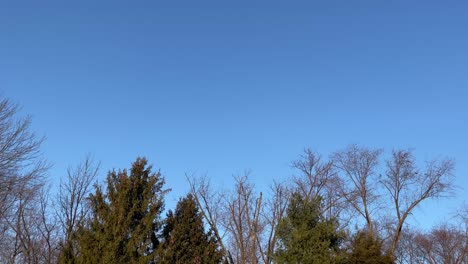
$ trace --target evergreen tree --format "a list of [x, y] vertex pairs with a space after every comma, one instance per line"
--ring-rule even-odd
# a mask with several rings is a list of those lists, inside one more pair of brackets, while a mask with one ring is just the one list
[[355, 236], [352, 242], [351, 247], [351, 251], [347, 259], [346, 264], [393, 264], [393, 257], [387, 254], [384, 254], [382, 250], [382, 241], [379, 239], [363, 231], [359, 231]]
[[117, 172], [113, 171], [108, 173], [106, 194], [98, 185], [95, 194], [91, 195], [90, 199], [92, 210], [92, 217], [87, 226], [80, 229], [78, 242], [79, 246], [78, 263], [147, 263], [155, 258], [155, 249], [159, 242], [155, 236], [162, 224], [160, 218], [164, 205], [163, 197], [167, 191], [162, 189], [164, 184], [164, 179], [159, 172], [151, 172], [151, 166], [147, 166], [147, 159], [139, 158], [133, 163], [129, 176], [126, 170]]
[[334, 219], [325, 219], [321, 214], [321, 201], [320, 197], [309, 200], [304, 199], [299, 193], [293, 193], [287, 211], [287, 215], [280, 223], [278, 228], [279, 244], [278, 250], [276, 251], [275, 256], [277, 263], [306, 263], [315, 264], [336, 263], [338, 259], [339, 246], [344, 235], [338, 229], [338, 222]]
[[163, 230], [163, 235], [164, 241], [160, 246], [159, 253], [160, 251], [162, 263], [203, 263], [209, 264], [222, 262], [222, 255], [219, 249], [219, 245], [214, 236], [211, 232], [206, 233], [204, 229], [203, 220], [202, 216], [191, 193], [178, 202], [175, 212], [169, 211], [165, 223]]

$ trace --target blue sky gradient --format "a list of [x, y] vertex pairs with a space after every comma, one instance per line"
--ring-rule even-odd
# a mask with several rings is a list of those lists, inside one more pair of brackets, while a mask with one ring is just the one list
[[168, 186], [174, 190], [167, 198], [169, 209], [187, 190], [184, 173], [207, 173], [218, 186], [230, 186], [233, 175], [249, 170], [256, 185], [264, 191], [273, 178], [285, 178], [294, 173], [289, 164], [307, 147], [326, 155], [351, 143], [384, 148], [388, 153], [394, 148], [413, 148], [419, 161], [440, 157], [452, 157], [457, 161], [456, 182], [461, 188], [455, 198], [426, 203], [417, 213], [418, 224], [429, 226], [442, 220], [468, 198], [466, 190], [468, 167], [468, 104], [468, 3], [464, 1], [441, 2], [436, 1], [175, 1], [73, 1], [11, 1], [0, 3], [0, 92], [23, 106], [22, 114], [32, 114], [34, 131], [47, 137], [43, 150], [46, 156], [54, 165], [49, 175], [56, 184], [69, 166], [80, 162], [88, 152], [102, 163], [101, 180], [111, 168], [126, 168], [139, 156], [144, 156], [167, 177]]

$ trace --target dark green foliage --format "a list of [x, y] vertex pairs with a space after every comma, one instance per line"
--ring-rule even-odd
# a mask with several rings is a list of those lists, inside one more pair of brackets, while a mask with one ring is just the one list
[[58, 256], [58, 263], [65, 264], [73, 264], [77, 263], [77, 261], [75, 255], [75, 250], [74, 248], [76, 244], [77, 234], [78, 233], [72, 232], [70, 235], [70, 239], [63, 242], [59, 242], [59, 246], [60, 250]]
[[326, 219], [320, 214], [321, 203], [321, 199], [317, 198], [310, 200], [305, 200], [299, 193], [294, 193], [291, 198], [286, 217], [281, 221], [278, 230], [278, 235], [280, 244], [275, 254], [276, 263], [308, 263], [313, 264], [336, 263], [338, 258], [339, 246], [343, 238], [342, 232], [338, 231], [338, 222], [334, 219]]
[[78, 242], [80, 250], [78, 257], [78, 263], [147, 263], [155, 257], [155, 248], [158, 243], [155, 235], [161, 227], [160, 215], [163, 209], [164, 203], [163, 198], [166, 191], [163, 190], [164, 180], [160, 173], [153, 173], [145, 158], [139, 158], [133, 163], [129, 176], [126, 170], [117, 172], [113, 171], [108, 174], [106, 194], [100, 187], [96, 187], [96, 192], [90, 197], [92, 216], [87, 226], [80, 229]]
[[377, 238], [372, 236], [365, 232], [361, 231], [356, 234], [352, 242], [351, 247], [351, 251], [348, 256], [346, 264], [390, 264], [394, 263], [393, 258], [389, 255], [383, 253], [382, 248], [382, 242]]
[[219, 250], [219, 245], [215, 238], [210, 232], [205, 233], [202, 217], [192, 195], [190, 194], [178, 202], [175, 212], [169, 211], [165, 223], [163, 230], [163, 235], [164, 241], [160, 246], [159, 250], [161, 257], [162, 263], [222, 263], [222, 255]]

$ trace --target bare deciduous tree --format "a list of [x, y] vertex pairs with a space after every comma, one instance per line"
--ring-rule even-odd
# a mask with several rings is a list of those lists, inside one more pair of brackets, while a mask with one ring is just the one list
[[421, 232], [417, 230], [410, 230], [406, 229], [401, 238], [401, 245], [398, 246], [399, 256], [398, 263], [410, 264], [437, 264], [441, 263], [448, 264], [463, 264], [468, 263], [468, 232], [465, 228], [447, 224], [442, 224], [427, 232]]
[[321, 156], [308, 149], [306, 149], [300, 159], [293, 162], [292, 167], [301, 173], [294, 176], [293, 180], [294, 184], [293, 188], [306, 200], [310, 201], [320, 196], [323, 203], [323, 212], [320, 213], [330, 218], [337, 217], [347, 204], [343, 203], [346, 201], [339, 190], [342, 185], [342, 182], [335, 170], [332, 161], [322, 161]]
[[39, 186], [44, 183], [44, 173], [48, 167], [47, 163], [41, 158], [40, 147], [43, 140], [30, 131], [31, 119], [28, 117], [22, 119], [17, 117], [19, 109], [17, 105], [13, 104], [7, 99], [0, 100], [0, 219], [8, 215], [8, 211], [14, 207], [19, 190], [25, 191], [30, 190], [37, 190]]
[[264, 220], [265, 228], [265, 235], [264, 233], [265, 240], [263, 243], [259, 243], [261, 255], [262, 259], [264, 263], [269, 264], [273, 261], [273, 256], [275, 252], [278, 241], [278, 225], [285, 214], [289, 200], [290, 194], [289, 186], [287, 184], [274, 181], [274, 182], [271, 188], [271, 192], [269, 197], [267, 197], [265, 205], [263, 208], [262, 215]]
[[37, 226], [29, 225], [33, 223], [38, 224], [36, 220], [41, 211], [35, 205], [39, 204], [41, 192], [45, 182], [45, 173], [49, 167], [47, 163], [42, 157], [40, 147], [43, 140], [30, 131], [31, 120], [29, 117], [23, 118], [18, 117], [19, 107], [6, 99], [0, 99], [0, 230], [0, 240], [3, 244], [0, 248], [0, 262], [7, 263], [29, 260], [35, 262], [37, 250], [36, 243], [39, 238]]
[[87, 156], [83, 162], [74, 168], [69, 168], [67, 172], [67, 177], [65, 181], [61, 181], [58, 194], [56, 211], [64, 238], [64, 241], [61, 241], [61, 254], [66, 256], [66, 259], [73, 259], [78, 253], [76, 249], [76, 231], [83, 226], [90, 208], [86, 202], [86, 199], [89, 195], [93, 184], [97, 176], [99, 168], [99, 164], [95, 165], [91, 157]]
[[[425, 200], [450, 194], [453, 188], [453, 175], [454, 163], [451, 159], [430, 161], [423, 170], [419, 169], [411, 152], [404, 150], [393, 151], [391, 157], [386, 163], [386, 171], [380, 174], [378, 170], [381, 149], [373, 150], [352, 145], [343, 151], [335, 153], [333, 157], [334, 164], [342, 175], [342, 183], [341, 194], [349, 205], [364, 219], [369, 233], [373, 236], [378, 231], [374, 222], [380, 216], [380, 225], [385, 224], [384, 228], [388, 230], [386, 240], [390, 254], [395, 255], [405, 222], [416, 207]], [[378, 209], [392, 209], [394, 214], [385, 216], [376, 214]], [[386, 197], [391, 198], [386, 201]], [[390, 195], [381, 195], [385, 193]]]
[[248, 181], [248, 172], [245, 175], [234, 178], [235, 184], [233, 189], [222, 192], [214, 192], [211, 188], [208, 180], [204, 177], [199, 178], [191, 177], [187, 177], [191, 187], [191, 191], [206, 221], [220, 241], [222, 250], [229, 263], [258, 263], [262, 261], [265, 263], [271, 263], [277, 240], [277, 226], [280, 220], [283, 216], [287, 205], [289, 191], [284, 185], [276, 184], [272, 187], [272, 195], [264, 200], [262, 193], [256, 194], [254, 186]]
[[37, 220], [38, 224], [37, 224], [40, 235], [40, 241], [39, 245], [41, 245], [40, 252], [41, 263], [57, 263], [58, 259], [59, 249], [59, 224], [57, 218], [55, 214], [51, 209], [51, 205], [49, 193], [49, 189], [42, 189], [40, 199], [39, 206], [40, 204], [39, 214]]
[[8, 263], [57, 263], [58, 247], [57, 221], [51, 213], [48, 193], [48, 189], [40, 189], [38, 197], [35, 193], [27, 192], [22, 192], [15, 207], [14, 218], [9, 218], [7, 221], [14, 236], [9, 249]]
[[378, 208], [378, 197], [375, 184], [377, 175], [376, 172], [379, 161], [379, 157], [382, 152], [380, 149], [374, 150], [354, 145], [350, 145], [347, 149], [335, 153], [332, 157], [335, 165], [341, 173], [342, 177], [342, 185], [339, 185], [341, 195], [352, 208], [360, 215], [364, 218], [369, 234], [372, 235], [375, 233], [373, 219], [373, 215]]
[[395, 225], [391, 240], [390, 254], [394, 254], [397, 248], [398, 242], [401, 236], [404, 224], [407, 218], [414, 209], [423, 201], [427, 199], [439, 197], [450, 192], [453, 188], [452, 174], [454, 167], [454, 162], [451, 160], [433, 161], [429, 162], [427, 168], [423, 171], [417, 169], [413, 155], [410, 151], [401, 150], [397, 151], [393, 151], [391, 159], [387, 161], [387, 171], [381, 182], [390, 195], [395, 213]]
[[233, 261], [225, 245], [224, 239], [226, 233], [221, 224], [221, 216], [223, 212], [222, 204], [224, 195], [222, 193], [216, 192], [211, 188], [210, 182], [206, 175], [199, 177], [185, 175], [190, 187], [190, 191], [193, 195], [195, 201], [200, 209], [200, 212], [214, 234], [220, 244], [222, 254], [226, 257], [228, 262], [233, 263]]
[[425, 260], [432, 264], [440, 263], [453, 264], [462, 264], [468, 262], [468, 235], [466, 231], [464, 232], [456, 228], [448, 226], [443, 226], [433, 230], [432, 230], [430, 234], [416, 237], [416, 243], [423, 254]]
[[260, 245], [259, 241], [263, 228], [263, 223], [260, 222], [260, 214], [262, 206], [262, 195], [261, 191], [258, 197], [254, 195], [254, 187], [248, 180], [248, 173], [240, 177], [235, 177], [236, 185], [231, 195], [227, 196], [225, 201], [227, 209], [227, 213], [223, 221], [226, 228], [230, 235], [231, 243], [236, 250], [234, 256], [235, 262], [244, 264], [248, 263], [257, 264], [260, 257]]

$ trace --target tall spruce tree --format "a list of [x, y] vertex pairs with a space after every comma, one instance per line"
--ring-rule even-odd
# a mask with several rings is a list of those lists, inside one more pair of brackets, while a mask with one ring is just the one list
[[321, 201], [320, 196], [309, 200], [304, 198], [298, 193], [294, 193], [291, 197], [286, 216], [280, 223], [278, 228], [279, 246], [275, 254], [276, 263], [307, 263], [314, 264], [337, 263], [339, 258], [339, 246], [344, 235], [338, 229], [338, 222], [334, 219], [325, 219], [321, 214]]
[[168, 212], [163, 231], [164, 242], [160, 245], [161, 263], [198, 263], [215, 264], [222, 262], [222, 255], [219, 249], [219, 245], [214, 236], [211, 232], [205, 232], [202, 216], [192, 194], [189, 194], [178, 202], [175, 212], [170, 211]]
[[139, 157], [133, 164], [129, 175], [126, 170], [108, 172], [106, 193], [98, 186], [95, 193], [91, 195], [90, 200], [92, 208], [92, 216], [87, 226], [80, 229], [78, 242], [79, 248], [78, 263], [148, 263], [155, 259], [155, 249], [159, 243], [156, 236], [162, 225], [160, 216], [164, 207], [164, 196], [167, 190], [163, 190], [164, 179], [159, 172], [155, 173], [151, 171], [151, 166], [147, 166], [147, 160]]

